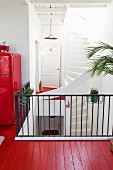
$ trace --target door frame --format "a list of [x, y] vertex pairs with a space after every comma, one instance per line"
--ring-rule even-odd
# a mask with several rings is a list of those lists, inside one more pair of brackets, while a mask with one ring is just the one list
[[42, 48], [43, 50], [42, 46], [45, 45], [46, 46], [47, 45], [51, 45], [51, 46], [55, 44], [55, 45], [59, 45], [60, 49], [60, 53], [59, 51], [60, 55], [59, 57], [60, 57], [59, 71], [59, 84], [58, 88], [61, 87], [61, 73], [62, 69], [61, 71], [62, 58], [61, 60], [62, 56], [61, 53], [62, 55], [61, 50], [61, 43], [47, 43], [43, 42], [45, 43], [41, 43], [41, 79], [43, 82], [43, 77], [42, 79], [43, 75], [43, 65], [42, 67], [43, 63], [43, 53]]

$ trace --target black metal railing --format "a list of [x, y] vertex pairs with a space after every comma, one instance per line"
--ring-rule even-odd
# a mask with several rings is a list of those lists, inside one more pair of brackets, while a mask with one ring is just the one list
[[[16, 136], [25, 137], [112, 137], [113, 135], [113, 95], [105, 95], [101, 94], [95, 95], [88, 94], [80, 95], [44, 95], [43, 94], [39, 95], [25, 95], [21, 92], [19, 92], [15, 94], [15, 99], [16, 121]], [[27, 98], [26, 102], [23, 101], [23, 96]], [[96, 98], [94, 101], [94, 97]]]
[[[22, 95], [26, 89], [30, 87], [30, 82], [28, 82], [24, 84], [20, 90], [21, 91], [18, 91], [15, 95], [15, 105], [16, 119], [16, 133], [17, 135], [21, 127], [23, 132], [24, 131], [23, 128], [23, 124], [25, 120], [28, 113], [28, 111], [25, 111], [25, 107], [24, 108], [25, 104], [23, 107], [22, 99]], [[29, 105], [29, 111], [30, 109], [30, 101], [31, 100], [27, 101], [26, 105], [27, 107], [26, 108], [28, 108]], [[20, 98], [19, 96], [20, 94]]]

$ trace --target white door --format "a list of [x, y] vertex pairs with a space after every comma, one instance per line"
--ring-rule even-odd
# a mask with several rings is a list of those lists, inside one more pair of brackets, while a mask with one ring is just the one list
[[42, 45], [42, 76], [43, 86], [46, 87], [53, 87], [58, 88], [60, 83], [60, 76], [59, 78], [60, 74], [60, 45], [56, 44], [50, 44], [48, 45]]

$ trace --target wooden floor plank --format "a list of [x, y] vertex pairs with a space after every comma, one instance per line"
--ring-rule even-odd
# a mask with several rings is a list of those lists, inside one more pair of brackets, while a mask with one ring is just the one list
[[[109, 166], [106, 160], [105, 159], [105, 158], [102, 151], [101, 150], [97, 141], [94, 141], [91, 143], [96, 156], [102, 169], [103, 170], [110, 170]], [[104, 142], [104, 141], [103, 140], [103, 142]]]
[[40, 144], [40, 158], [38, 170], [46, 170], [47, 168], [48, 154], [49, 156], [48, 149], [50, 147], [50, 143], [47, 141], [41, 141]]
[[85, 148], [85, 143], [84, 145], [85, 141], [78, 141], [77, 143], [79, 150], [79, 152], [80, 154], [83, 167], [84, 170], [92, 170], [92, 169], [89, 158], [87, 152]]
[[64, 141], [63, 144], [64, 160], [64, 162], [65, 170], [74, 170], [74, 165], [73, 161], [72, 156], [70, 145], [70, 142], [68, 141]]
[[101, 167], [97, 158], [93, 149], [92, 145], [90, 144], [94, 141], [85, 141], [84, 144], [85, 148], [87, 152], [90, 163], [93, 170], [101, 170]]
[[112, 170], [113, 168], [113, 154], [110, 150], [110, 141], [98, 141], [98, 143], [104, 156], [106, 161], [107, 161], [108, 164], [110, 169]]
[[[33, 141], [29, 141], [28, 144], [27, 150], [25, 155], [26, 159], [25, 164], [24, 163], [25, 170], [29, 170], [29, 167], [32, 167], [33, 162], [32, 157], [33, 159], [34, 146], [35, 142]], [[38, 168], [38, 162], [37, 160], [36, 168]], [[38, 153], [36, 156], [38, 157]], [[39, 150], [38, 149], [38, 151], [39, 151]]]
[[1, 148], [0, 157], [0, 163], [1, 167], [0, 165], [1, 169], [3, 165], [4, 167], [5, 161], [7, 158], [8, 160], [11, 152], [12, 152], [13, 148], [14, 141], [10, 141], [7, 137], [8, 142], [7, 140], [4, 144], [3, 143], [0, 147], [3, 147], [3, 151]]
[[17, 148], [16, 152], [13, 151], [14, 155], [15, 154], [13, 159], [12, 157], [12, 163], [10, 165], [11, 170], [15, 170], [14, 169], [18, 170], [22, 169], [25, 165], [26, 159], [26, 155], [27, 151], [28, 141], [15, 141], [15, 146], [16, 144]]
[[74, 164], [74, 166], [75, 170], [77, 169], [78, 170], [83, 170], [82, 162], [81, 159], [79, 151], [77, 144], [77, 141], [72, 141], [70, 142], [71, 148], [72, 156]]
[[[40, 144], [39, 140], [38, 142], [35, 142], [33, 151], [32, 160], [31, 159], [32, 164], [31, 164], [30, 168], [34, 170], [38, 170], [39, 168], [39, 166], [41, 158], [40, 159], [41, 154], [40, 152], [41, 152]], [[43, 170], [43, 169], [42, 168], [42, 170]]]
[[[7, 151], [7, 156], [6, 153], [5, 149], [4, 151], [4, 155], [2, 152], [2, 165], [0, 162], [0, 170], [5, 170], [10, 169], [10, 165], [11, 165], [14, 158], [15, 154], [17, 148], [15, 144], [14, 146], [14, 141], [12, 145], [10, 145], [10, 148], [6, 147]], [[13, 152], [12, 153], [12, 151], [13, 151]], [[8, 162], [8, 163], [7, 164], [7, 162]]]
[[55, 141], [51, 141], [50, 143], [49, 141], [49, 148], [48, 153], [48, 157], [47, 170], [56, 170], [56, 166], [54, 165], [56, 165], [55, 160]]
[[55, 152], [56, 166], [56, 170], [65, 170], [64, 165], [64, 160], [63, 147], [63, 142], [61, 141], [56, 141], [55, 144]]

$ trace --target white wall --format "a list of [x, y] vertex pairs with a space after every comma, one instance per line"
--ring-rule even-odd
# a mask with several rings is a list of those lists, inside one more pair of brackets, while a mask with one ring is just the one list
[[[40, 38], [40, 23], [38, 19], [37, 15], [34, 10], [34, 6], [33, 5], [29, 3], [29, 47], [30, 63], [30, 80], [31, 88], [32, 86], [35, 90], [38, 87], [40, 74], [39, 69], [40, 64], [39, 63], [39, 57], [40, 55], [38, 51], [40, 48], [39, 40]], [[35, 62], [37, 61], [38, 63]], [[37, 83], [37, 87], [36, 85]]]
[[[110, 5], [108, 5], [108, 7], [106, 9], [106, 17], [104, 19], [105, 25], [103, 26], [105, 26], [103, 30], [102, 31], [103, 35], [102, 40], [107, 43], [111, 44], [113, 47], [113, 35], [112, 37], [113, 33], [113, 19], [112, 15], [113, 7], [113, 0], [112, 0]], [[103, 78], [103, 83], [102, 88], [103, 92], [108, 93], [109, 93], [113, 94], [113, 85], [112, 87], [113, 81], [113, 76], [109, 75]]]
[[[113, 0], [112, 0], [110, 4], [105, 8], [100, 10], [101, 11], [96, 12], [96, 16], [98, 17], [93, 16], [91, 24], [91, 30], [93, 31], [90, 31], [90, 38], [93, 40], [97, 41], [101, 41], [111, 44], [113, 47], [113, 20], [112, 16], [113, 6]], [[113, 86], [112, 88], [113, 80], [113, 76], [109, 75], [107, 76], [102, 78], [102, 93], [112, 93], [113, 95]], [[90, 20], [88, 21], [91, 21], [91, 17]]]
[[22, 82], [23, 84], [29, 81], [29, 57], [28, 38], [28, 33], [29, 35], [28, 28], [28, 6], [22, 4], [22, 1], [16, 0], [9, 0], [11, 1], [4, 0], [0, 0], [0, 43], [4, 41], [8, 42], [7, 43], [10, 47], [10, 52], [15, 53], [20, 53], [22, 57], [21, 59], [22, 69]]

